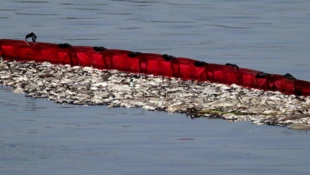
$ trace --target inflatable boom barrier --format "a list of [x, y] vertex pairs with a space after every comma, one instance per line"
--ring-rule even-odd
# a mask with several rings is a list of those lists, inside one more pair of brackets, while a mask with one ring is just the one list
[[[158, 76], [174, 77], [186, 80], [207, 81], [229, 85], [236, 84], [248, 88], [254, 88], [264, 90], [279, 91], [285, 94], [290, 94], [307, 96], [310, 95], [310, 82], [299, 80], [288, 74], [282, 75], [274, 74], [270, 74], [259, 71], [238, 67], [237, 65], [228, 63], [225, 65], [213, 64], [182, 57], [176, 57], [164, 54], [165, 55], [158, 54], [134, 52], [126, 50], [112, 49], [107, 49], [103, 47], [75, 46], [68, 44], [56, 44], [37, 42], [35, 34], [31, 33], [26, 36], [26, 41], [20, 40], [0, 39], [0, 55], [4, 60], [13, 61], [29, 61], [33, 60], [37, 62], [47, 61], [56, 64], [69, 64], [73, 66], [91, 66], [100, 69], [114, 69], [127, 72], [134, 73], [152, 74]], [[28, 42], [27, 38], [31, 37], [34, 42]]]

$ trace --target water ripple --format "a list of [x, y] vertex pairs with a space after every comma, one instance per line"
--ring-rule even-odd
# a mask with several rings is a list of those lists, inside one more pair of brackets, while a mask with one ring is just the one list
[[69, 6], [83, 6], [87, 5], [96, 6], [105, 6], [110, 4], [102, 3], [90, 3], [86, 4], [72, 3], [59, 3], [60, 5]]
[[0, 11], [17, 11], [17, 9], [0, 9]]
[[20, 3], [48, 3], [48, 1], [44, 1], [42, 0], [38, 1], [32, 0], [27, 1], [21, 0], [15, 0], [11, 2]]
[[136, 3], [140, 3], [151, 4], [152, 2], [152, 4], [157, 2], [153, 1], [149, 1], [143, 0], [110, 0], [112, 1], [125, 2]]
[[41, 16], [56, 16], [59, 14], [47, 14], [33, 13], [28, 13], [18, 12], [14, 14], [19, 15], [28, 15]]
[[242, 26], [233, 26], [221, 24], [207, 24], [207, 26], [212, 26], [221, 28], [225, 28], [240, 29], [252, 29], [252, 27]]
[[97, 8], [85, 8], [87, 7], [83, 8], [76, 8], [78, 7], [74, 8], [68, 7], [70, 8], [65, 8], [67, 9], [71, 9], [85, 11], [98, 11], [103, 9]]
[[186, 24], [192, 24], [196, 22], [192, 21], [185, 21], [171, 20], [144, 20], [143, 22], [158, 23], [166, 23], [173, 24], [171, 23], [177, 24], [175, 23]]

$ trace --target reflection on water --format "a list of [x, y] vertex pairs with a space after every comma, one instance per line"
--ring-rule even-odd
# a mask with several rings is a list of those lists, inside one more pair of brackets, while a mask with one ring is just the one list
[[[264, 126], [255, 126], [246, 122], [232, 123], [220, 120], [200, 119], [191, 120], [183, 115], [157, 112], [148, 112], [141, 109], [111, 109], [101, 106], [79, 106], [54, 104], [46, 99], [25, 98], [23, 94], [13, 94], [10, 88], [0, 86], [0, 174], [103, 174], [173, 174], [308, 174], [309, 132], [289, 130], [285, 128]], [[79, 45], [103, 46], [107, 48], [115, 48], [145, 52], [152, 52], [192, 58], [212, 63], [234, 63], [242, 67], [246, 67], [273, 73], [290, 73], [300, 79], [310, 80], [308, 58], [310, 51], [309, 28], [310, 2], [306, 0], [286, 1], [260, 1], [198, 0], [194, 1], [182, 0], [159, 1], [155, 0], [110, 0], [106, 1], [96, 0], [89, 1], [71, 0], [64, 2], [60, 0], [3, 0], [0, 9], [0, 38], [23, 39], [26, 33], [35, 32], [38, 36], [38, 41]]]

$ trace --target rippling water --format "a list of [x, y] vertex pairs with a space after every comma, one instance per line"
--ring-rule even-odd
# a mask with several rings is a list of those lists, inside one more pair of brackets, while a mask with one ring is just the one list
[[[34, 99], [12, 94], [10, 88], [0, 86], [0, 174], [108, 174], [247, 174], [309, 174], [309, 132], [292, 131], [285, 128], [262, 126], [254, 126], [248, 123], [231, 123], [220, 120], [199, 119], [191, 120], [182, 115], [156, 112], [147, 112], [140, 109], [110, 109], [101, 106], [95, 107], [64, 105], [55, 104], [45, 99]], [[240, 66], [280, 74], [290, 73], [300, 79], [309, 80], [310, 30], [310, 2], [306, 0], [287, 1], [283, 0], [258, 1], [200, 0], [191, 1], [181, 0], [156, 1], [152, 0], [91, 0], [87, 1], [77, 0], [62, 1], [58, 0], [2, 0], [0, 8], [0, 38], [24, 39], [25, 33], [36, 32], [39, 41], [59, 43], [67, 42], [73, 45], [92, 45], [146, 52], [163, 53], [187, 57], [214, 63], [234, 63]]]

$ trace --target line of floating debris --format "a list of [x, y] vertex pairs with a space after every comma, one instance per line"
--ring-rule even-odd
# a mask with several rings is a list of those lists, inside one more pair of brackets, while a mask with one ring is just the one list
[[146, 110], [156, 110], [170, 112], [184, 113], [193, 118], [202, 117], [212, 117], [235, 121], [250, 121], [255, 124], [264, 124], [282, 126], [287, 126], [293, 129], [310, 129], [310, 97], [290, 95], [285, 95], [278, 92], [265, 91], [254, 89], [243, 88], [234, 84], [230, 86], [207, 82], [183, 81], [179, 79], [140, 74], [136, 74], [126, 73], [115, 70], [100, 70], [89, 67], [85, 67], [65, 65], [54, 65], [48, 62], [38, 63], [32, 61], [28, 62], [12, 62], [4, 61], [0, 66], [0, 83], [14, 88], [13, 93], [26, 93], [26, 96], [37, 98], [47, 98], [58, 103], [66, 103], [78, 105], [107, 105], [111, 107], [142, 108]]

